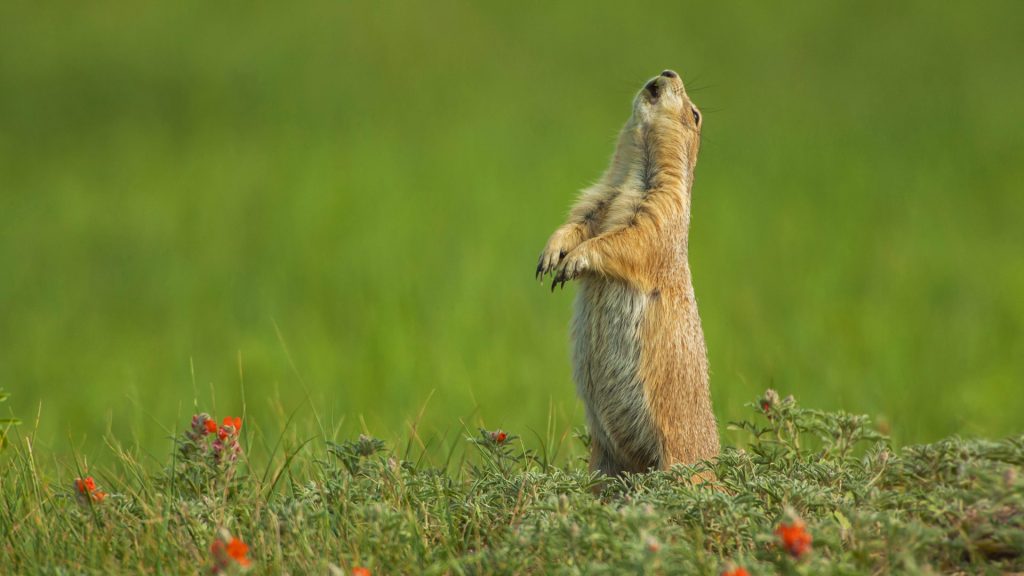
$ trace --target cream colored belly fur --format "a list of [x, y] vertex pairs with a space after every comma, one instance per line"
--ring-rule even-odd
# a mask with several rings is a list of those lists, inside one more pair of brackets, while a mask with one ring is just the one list
[[576, 297], [572, 331], [574, 342], [573, 359], [575, 380], [578, 392], [586, 405], [589, 429], [594, 441], [606, 448], [618, 463], [634, 463], [642, 469], [660, 466], [660, 443], [641, 376], [641, 364], [644, 326], [651, 296], [640, 292], [624, 282], [588, 278], [581, 281], [580, 293]]

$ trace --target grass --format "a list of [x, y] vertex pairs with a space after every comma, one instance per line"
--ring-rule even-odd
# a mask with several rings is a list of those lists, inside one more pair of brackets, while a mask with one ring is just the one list
[[[358, 567], [376, 574], [715, 574], [742, 566], [752, 574], [1006, 573], [1024, 570], [1024, 436], [994, 442], [954, 438], [895, 450], [864, 416], [808, 410], [771, 392], [749, 406], [749, 418], [731, 425], [750, 440], [743, 448], [727, 447], [715, 462], [605, 482], [589, 474], [579, 454], [587, 436], [544, 443], [500, 431], [465, 432], [461, 449], [435, 460], [413, 431], [405, 446], [391, 446], [367, 436], [335, 442], [318, 434], [302, 439], [292, 428], [267, 446], [257, 423], [243, 420], [238, 453], [231, 447], [239, 436], [227, 428], [218, 453], [201, 417], [175, 438], [174, 449], [161, 462], [141, 462], [143, 455], [107, 439], [113, 462], [100, 468], [81, 460], [57, 461], [36, 450], [31, 436], [17, 436], [2, 456], [0, 516], [0, 573], [194, 573], [218, 567], [227, 572], [243, 571], [241, 565], [213, 542], [243, 541], [249, 549], [238, 556], [256, 573], [359, 574]], [[788, 548], [777, 532], [781, 524], [811, 535], [810, 549]], [[87, 498], [76, 490], [74, 478], [93, 477], [103, 499]], [[710, 469], [716, 481], [694, 487], [688, 479]]]
[[[717, 572], [733, 561], [757, 573], [1022, 571], [1019, 466], [1024, 361], [1023, 142], [1022, 2], [803, 3], [785, 10], [749, 4], [653, 2], [625, 10], [620, 3], [333, 2], [248, 6], [183, 1], [132, 6], [101, 0], [98, 4], [0, 2], [0, 387], [11, 393], [0, 419], [8, 449], [0, 456], [0, 572], [194, 572], [212, 567], [211, 542], [243, 538], [257, 571], [323, 572], [365, 566], [378, 573], [585, 572]], [[664, 67], [678, 69], [705, 116], [689, 254], [710, 354], [714, 407], [721, 423], [749, 418], [742, 402], [769, 386], [789, 391], [822, 413], [779, 404], [773, 420], [721, 429], [726, 452], [714, 466], [722, 491], [687, 487], [688, 469], [615, 483], [596, 499], [571, 431], [583, 423], [571, 382], [566, 339], [572, 289], [553, 296], [532, 280], [535, 257], [576, 193], [602, 171], [635, 90]], [[243, 417], [243, 451], [231, 474], [202, 451], [182, 452], [180, 427], [202, 409]], [[813, 552], [797, 562], [778, 548], [774, 530], [797, 514], [814, 537]], [[74, 479], [91, 475], [103, 502], [74, 495]], [[890, 438], [882, 441], [840, 410], [869, 415]], [[476, 428], [517, 432], [499, 447]]]

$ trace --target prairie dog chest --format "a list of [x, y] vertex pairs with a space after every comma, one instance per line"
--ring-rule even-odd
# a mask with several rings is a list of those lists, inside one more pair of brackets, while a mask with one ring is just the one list
[[622, 190], [609, 202], [607, 210], [598, 225], [598, 229], [601, 233], [630, 225], [637, 215], [646, 196], [645, 192], [638, 188], [631, 187]]

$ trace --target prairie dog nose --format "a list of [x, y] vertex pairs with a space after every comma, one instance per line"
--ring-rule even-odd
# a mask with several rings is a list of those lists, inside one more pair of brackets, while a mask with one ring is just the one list
[[677, 73], [671, 70], [664, 70], [661, 74], [661, 76], [671, 78], [675, 78], [679, 77]]

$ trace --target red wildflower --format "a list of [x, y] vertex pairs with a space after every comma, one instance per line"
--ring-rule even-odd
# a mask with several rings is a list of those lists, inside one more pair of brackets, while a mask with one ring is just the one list
[[77, 488], [78, 492], [84, 495], [92, 493], [96, 489], [95, 480], [91, 477], [87, 477], [84, 479], [79, 478], [75, 480], [76, 490]]
[[205, 431], [209, 434], [215, 433], [217, 430], [217, 426], [214, 420], [209, 419], [204, 421]]
[[491, 438], [495, 443], [500, 444], [504, 443], [507, 438], [507, 433], [501, 430], [494, 431], [490, 433]]
[[231, 537], [229, 541], [219, 538], [213, 541], [210, 549], [211, 553], [214, 557], [214, 573], [226, 570], [229, 564], [233, 561], [242, 567], [247, 567], [251, 564], [251, 560], [247, 557], [249, 546], [236, 537]]
[[231, 539], [231, 540], [227, 545], [227, 551], [228, 555], [241, 565], [243, 566], [247, 566], [251, 563], [247, 556], [249, 546], [236, 537]]
[[218, 432], [218, 435], [221, 440], [225, 440], [230, 436], [234, 436], [239, 433], [242, 425], [241, 417], [225, 417], [222, 424]]
[[83, 503], [88, 500], [97, 503], [103, 502], [107, 494], [97, 489], [95, 481], [91, 476], [84, 478], [76, 478], [75, 485], [79, 500]]
[[780, 538], [783, 548], [794, 557], [798, 558], [810, 551], [813, 538], [810, 533], [806, 531], [804, 523], [800, 519], [796, 519], [791, 523], [781, 523], [774, 533]]
[[371, 572], [368, 568], [362, 567], [354, 567], [351, 571], [351, 576], [371, 576]]
[[750, 576], [749, 572], [745, 568], [741, 567], [736, 567], [735, 569], [723, 571], [720, 576]]
[[648, 537], [645, 541], [645, 547], [649, 553], [656, 554], [661, 550], [661, 544], [656, 538], [652, 537]]

